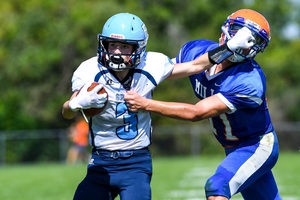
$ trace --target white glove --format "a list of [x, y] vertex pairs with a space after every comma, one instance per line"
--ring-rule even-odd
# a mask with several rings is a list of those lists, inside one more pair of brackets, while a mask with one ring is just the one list
[[255, 44], [255, 39], [252, 35], [251, 31], [246, 27], [240, 28], [237, 32], [227, 43], [228, 48], [233, 52], [240, 48], [245, 49], [247, 49], [251, 47]]
[[103, 85], [100, 84], [96, 86], [93, 90], [89, 91], [87, 91], [87, 90], [90, 85], [89, 83], [84, 85], [76, 97], [72, 98], [69, 103], [69, 106], [72, 111], [77, 111], [80, 109], [96, 108], [100, 108], [104, 106], [104, 105], [107, 100], [107, 93], [99, 94], [97, 94], [98, 91], [102, 89]]

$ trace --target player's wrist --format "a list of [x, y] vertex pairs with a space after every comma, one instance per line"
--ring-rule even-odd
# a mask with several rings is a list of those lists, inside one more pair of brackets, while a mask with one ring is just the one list
[[146, 111], [152, 112], [155, 111], [155, 106], [159, 105], [159, 102], [156, 101], [152, 99], [146, 99], [145, 97], [144, 103], [143, 103], [141, 108]]
[[213, 64], [218, 64], [220, 63], [232, 55], [234, 55], [233, 54], [232, 50], [228, 47], [227, 43], [224, 44], [212, 50], [208, 51], [208, 55], [209, 61]]

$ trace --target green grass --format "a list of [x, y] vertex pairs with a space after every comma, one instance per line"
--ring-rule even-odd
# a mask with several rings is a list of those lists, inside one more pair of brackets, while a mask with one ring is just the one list
[[[1, 185], [0, 192], [0, 199], [7, 200], [68, 200], [72, 199], [76, 186], [82, 179], [86, 172], [86, 166], [82, 165], [70, 166], [62, 164], [40, 164], [36, 165], [28, 165], [8, 166], [0, 167], [0, 181]], [[199, 199], [204, 199], [204, 192], [203, 188], [206, 180], [214, 171], [218, 164], [223, 158], [219, 155], [217, 156], [178, 157], [165, 158], [153, 156], [153, 162], [154, 172], [152, 182], [152, 186], [153, 200], [176, 200]], [[300, 153], [281, 153], [279, 160], [273, 171], [277, 180], [280, 191], [283, 199], [294, 200], [300, 198], [300, 190], [298, 189], [300, 181], [300, 177], [298, 174], [300, 163]], [[231, 199], [237, 200], [242, 198], [238, 195]]]
[[[154, 158], [154, 172], [152, 184], [153, 194], [153, 199], [174, 200], [203, 199], [205, 199], [204, 190], [204, 185], [208, 177], [212, 175], [219, 163], [224, 158], [218, 154], [217, 156], [206, 156], [178, 158]], [[299, 200], [300, 194], [299, 186], [300, 182], [300, 177], [298, 174], [300, 163], [300, 152], [292, 153], [288, 153], [286, 152], [281, 154], [277, 163], [273, 170], [281, 195], [284, 200]], [[241, 200], [243, 199], [239, 193], [232, 198], [234, 200]]]

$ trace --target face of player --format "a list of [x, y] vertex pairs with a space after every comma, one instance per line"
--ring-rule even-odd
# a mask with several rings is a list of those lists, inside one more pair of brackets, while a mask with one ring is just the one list
[[133, 45], [125, 43], [115, 42], [109, 42], [108, 45], [108, 52], [114, 54], [128, 54], [126, 55], [122, 55], [122, 57], [126, 63], [127, 62], [129, 61], [129, 58], [133, 51]]

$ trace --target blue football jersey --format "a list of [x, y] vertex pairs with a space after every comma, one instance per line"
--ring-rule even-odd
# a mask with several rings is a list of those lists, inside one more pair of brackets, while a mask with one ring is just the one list
[[[268, 110], [266, 98], [266, 78], [260, 66], [254, 60], [235, 64], [216, 74], [211, 74], [207, 71], [189, 77], [191, 83], [195, 94], [200, 100], [213, 95], [217, 95], [231, 110], [231, 113], [226, 113], [216, 117], [209, 119], [214, 133], [218, 141], [224, 146], [235, 146], [244, 141], [273, 131], [273, 127]], [[187, 43], [183, 46], [176, 58], [177, 63], [190, 61], [212, 49], [217, 47], [218, 43], [206, 40], [196, 40]]]

